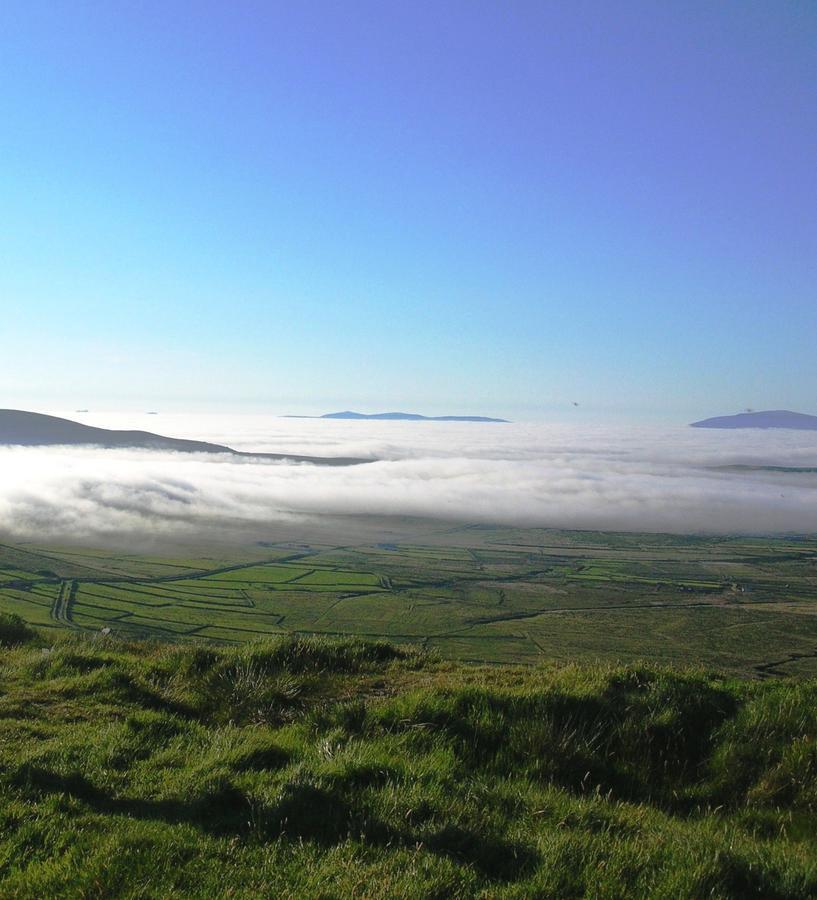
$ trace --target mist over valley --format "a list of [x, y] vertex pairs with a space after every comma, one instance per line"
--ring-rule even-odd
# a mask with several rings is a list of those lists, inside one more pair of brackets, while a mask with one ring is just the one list
[[[228, 443], [248, 456], [137, 448], [103, 449], [92, 447], [0, 447], [0, 529], [6, 536], [86, 539], [115, 532], [195, 533], [221, 519], [221, 529], [275, 523], [294, 517], [347, 516], [408, 516], [443, 520], [565, 528], [687, 532], [803, 532], [817, 529], [817, 476], [807, 470], [817, 465], [817, 434], [790, 431], [728, 432], [657, 426], [623, 427], [588, 425], [437, 423], [419, 430], [414, 423], [293, 419], [255, 415], [168, 415], [160, 416], [162, 430], [182, 440], [205, 440], [221, 447]], [[83, 422], [106, 428], [139, 428], [148, 417], [130, 414], [83, 414]], [[372, 462], [352, 467], [318, 466], [277, 457], [350, 458]]]

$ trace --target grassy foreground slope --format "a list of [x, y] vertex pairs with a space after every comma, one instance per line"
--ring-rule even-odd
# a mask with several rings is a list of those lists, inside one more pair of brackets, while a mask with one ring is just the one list
[[292, 637], [234, 647], [125, 641], [77, 634], [40, 634], [6, 616], [0, 626], [0, 897], [533, 897], [817, 897], [817, 680], [742, 682], [704, 673], [637, 666], [469, 667], [384, 642]]

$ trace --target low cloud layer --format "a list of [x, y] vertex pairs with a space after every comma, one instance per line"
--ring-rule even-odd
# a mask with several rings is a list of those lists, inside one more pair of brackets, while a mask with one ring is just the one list
[[[329, 514], [409, 515], [461, 521], [535, 526], [687, 532], [817, 532], [817, 474], [723, 469], [727, 466], [817, 466], [817, 435], [804, 432], [730, 432], [650, 428], [630, 429], [575, 426], [341, 422], [244, 417], [217, 420], [207, 417], [153, 417], [148, 423], [127, 418], [129, 427], [148, 427], [168, 435], [212, 440], [242, 449], [320, 455], [350, 455], [377, 458], [377, 462], [347, 469], [248, 460], [225, 456], [67, 448], [0, 448], [0, 532], [17, 540], [92, 539], [119, 534], [190, 535], [219, 521], [223, 529]], [[86, 419], [91, 424], [116, 427], [127, 423], [111, 418]]]

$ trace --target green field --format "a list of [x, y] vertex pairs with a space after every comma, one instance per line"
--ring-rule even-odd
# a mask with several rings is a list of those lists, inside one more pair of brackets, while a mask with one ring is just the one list
[[325, 541], [248, 543], [242, 547], [174, 548], [172, 556], [139, 555], [104, 549], [7, 544], [0, 546], [0, 608], [40, 627], [95, 632], [107, 627], [120, 637], [237, 643], [285, 634], [350, 635], [415, 643], [461, 661], [534, 663], [543, 659], [565, 661], [586, 659], [704, 665], [742, 674], [798, 674], [814, 671], [817, 661], [817, 537], [705, 537], [462, 526], [341, 546]]

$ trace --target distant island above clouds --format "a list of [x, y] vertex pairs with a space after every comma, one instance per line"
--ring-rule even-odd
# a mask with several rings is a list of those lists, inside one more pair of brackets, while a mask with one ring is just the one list
[[453, 415], [443, 416], [427, 416], [415, 413], [391, 412], [367, 414], [351, 411], [342, 411], [316, 416], [289, 416], [285, 418], [307, 418], [341, 420], [369, 420], [422, 421], [467, 422], [509, 423], [506, 419], [481, 416], [457, 416]]
[[784, 410], [771, 410], [767, 411], [748, 412], [729, 416], [714, 417], [692, 423], [690, 427], [721, 429], [776, 429], [817, 430], [817, 416], [810, 415]]

